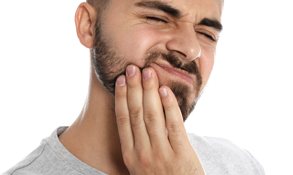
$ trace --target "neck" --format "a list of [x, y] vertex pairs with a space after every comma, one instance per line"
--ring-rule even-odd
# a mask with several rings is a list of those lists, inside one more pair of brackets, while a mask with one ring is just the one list
[[123, 162], [115, 115], [114, 106], [114, 98], [112, 94], [106, 90], [103, 86], [97, 79], [92, 70], [88, 98], [81, 113], [75, 122], [60, 136], [60, 140], [69, 151], [78, 158], [92, 167], [104, 172], [111, 174], [127, 174], [127, 171]]

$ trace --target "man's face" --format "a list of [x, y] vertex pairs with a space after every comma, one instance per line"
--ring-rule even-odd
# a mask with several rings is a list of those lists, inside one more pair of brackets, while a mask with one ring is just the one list
[[114, 93], [115, 78], [124, 73], [127, 65], [132, 64], [136, 65], [141, 68], [147, 67], [151, 67], [156, 71], [160, 85], [167, 85], [172, 89], [176, 97], [184, 119], [185, 120], [193, 108], [200, 91], [206, 83], [210, 74], [214, 60], [214, 55], [218, 37], [221, 27], [220, 23], [221, 9], [222, 5], [220, 0], [122, 0], [111, 0], [106, 9], [99, 15], [96, 25], [96, 34], [94, 47], [91, 51], [92, 59], [97, 76], [111, 93]]

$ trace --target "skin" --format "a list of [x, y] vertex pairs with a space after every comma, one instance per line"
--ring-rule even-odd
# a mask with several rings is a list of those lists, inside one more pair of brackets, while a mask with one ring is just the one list
[[[123, 64], [108, 67], [111, 72], [115, 72], [115, 94], [111, 93], [97, 77], [95, 67], [92, 66], [88, 98], [80, 115], [76, 121], [60, 136], [60, 140], [69, 151], [82, 161], [93, 167], [109, 174], [191, 174], [202, 175], [204, 172], [197, 155], [189, 143], [183, 123], [183, 117], [176, 97], [170, 88], [172, 83], [176, 82], [186, 88], [186, 98], [189, 106], [195, 101], [207, 81], [213, 66], [216, 43], [201, 33], [208, 33], [214, 37], [220, 32], [208, 26], [198, 24], [204, 18], [208, 18], [220, 20], [222, 4], [217, 0], [165, 0], [161, 1], [183, 12], [182, 16], [177, 19], [172, 18], [161, 11], [141, 8], [134, 5], [140, 0], [113, 0], [99, 13], [91, 4], [83, 3], [78, 7], [75, 20], [77, 34], [81, 43], [86, 47], [92, 50], [95, 46], [95, 30], [97, 20], [101, 21], [102, 35], [108, 45], [117, 54], [118, 58], [123, 58]], [[183, 73], [171, 67], [170, 72], [162, 68], [161, 64], [168, 64], [160, 57], [146, 66], [146, 58], [149, 53], [154, 51], [165, 52], [171, 52], [176, 55], [184, 65], [193, 62], [198, 66], [202, 81], [200, 85], [196, 76], [185, 72]], [[148, 18], [146, 16], [153, 15], [164, 19], [168, 19], [168, 23]]]

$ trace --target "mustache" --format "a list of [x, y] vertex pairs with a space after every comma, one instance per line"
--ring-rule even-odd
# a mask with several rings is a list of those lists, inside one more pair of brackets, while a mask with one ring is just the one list
[[191, 74], [194, 74], [195, 75], [199, 73], [198, 67], [196, 63], [193, 61], [189, 63], [185, 63], [185, 64], [180, 61], [180, 59], [176, 56], [173, 54], [169, 53], [167, 54], [162, 54], [162, 58], [169, 62], [172, 66], [176, 68], [181, 69]]
[[161, 57], [162, 59], [166, 61], [171, 65], [176, 68], [183, 70], [189, 73], [197, 76], [197, 78], [201, 80], [201, 77], [198, 66], [194, 61], [187, 63], [183, 63], [180, 58], [179, 58], [174, 54], [170, 53], [172, 52], [167, 53], [153, 52], [154, 53], [150, 53], [146, 60], [146, 66], [147, 66], [153, 62], [154, 62]]

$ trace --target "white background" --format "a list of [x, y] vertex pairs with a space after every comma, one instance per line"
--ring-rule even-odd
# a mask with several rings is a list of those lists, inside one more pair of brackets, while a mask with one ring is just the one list
[[[200, 135], [223, 137], [250, 151], [261, 163], [265, 168], [267, 175], [292, 175], [293, 151], [292, 135], [293, 131], [292, 121], [293, 113], [292, 103], [293, 95], [293, 56], [292, 52], [293, 30], [292, 18], [293, 14], [291, 1], [287, 0], [226, 0], [223, 17], [224, 30], [219, 43], [215, 67], [208, 85], [195, 110], [187, 121], [186, 126], [189, 132], [193, 132]], [[75, 33], [74, 20], [75, 9], [81, 1], [77, 0], [52, 0], [48, 1], [34, 0], [0, 0], [0, 7], [0, 168], [0, 172], [5, 171], [20, 160], [40, 144], [41, 139], [50, 135], [53, 130], [62, 125], [70, 125], [78, 115], [86, 97], [89, 72], [89, 51], [79, 43]]]

